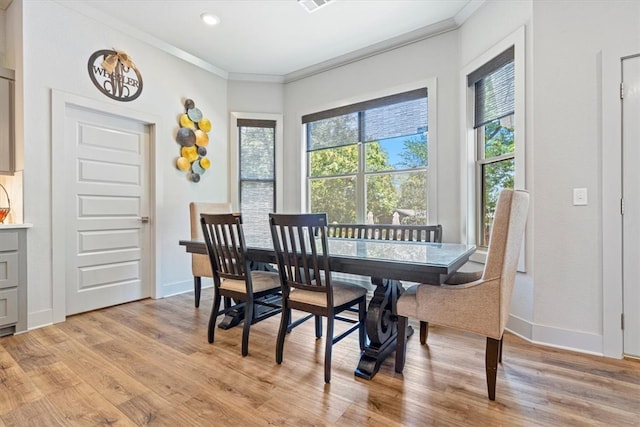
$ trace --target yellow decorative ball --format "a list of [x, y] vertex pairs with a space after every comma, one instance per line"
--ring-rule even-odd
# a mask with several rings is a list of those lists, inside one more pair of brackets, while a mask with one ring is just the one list
[[210, 131], [212, 126], [210, 121], [208, 118], [204, 117], [203, 118], [202, 117], [198, 123], [199, 130], [200, 129], [205, 132], [209, 132]]
[[181, 152], [182, 157], [186, 158], [189, 162], [190, 163], [198, 159], [197, 147], [196, 146], [193, 146], [189, 147], [182, 147]]
[[209, 138], [206, 132], [203, 131], [199, 129], [195, 131], [196, 140], [196, 144], [197, 146], [206, 147], [209, 143]]
[[182, 171], [186, 171], [189, 170], [190, 166], [190, 163], [188, 159], [184, 157], [179, 157], [176, 162], [177, 168]]
[[204, 169], [208, 169], [210, 166], [210, 160], [206, 157], [202, 157], [199, 162], [201, 167]]
[[181, 127], [187, 128], [194, 129], [195, 126], [193, 121], [191, 120], [187, 114], [182, 114], [180, 117], [180, 123]]

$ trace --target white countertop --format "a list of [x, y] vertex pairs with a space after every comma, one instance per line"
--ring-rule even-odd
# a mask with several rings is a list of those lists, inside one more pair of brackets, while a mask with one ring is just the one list
[[0, 224], [0, 231], [6, 229], [13, 229], [30, 228], [34, 225], [33, 224], [27, 223], [23, 223], [21, 224]]

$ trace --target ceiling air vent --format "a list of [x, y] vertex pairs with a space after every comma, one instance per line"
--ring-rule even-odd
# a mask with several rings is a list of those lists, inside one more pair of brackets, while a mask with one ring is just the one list
[[319, 8], [334, 0], [298, 0], [298, 3], [304, 7], [309, 13], [316, 11]]

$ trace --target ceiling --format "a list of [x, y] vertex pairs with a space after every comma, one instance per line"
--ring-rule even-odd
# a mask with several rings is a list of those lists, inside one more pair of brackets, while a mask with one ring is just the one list
[[[428, 37], [457, 27], [482, 4], [484, 0], [334, 0], [310, 13], [295, 0], [55, 0], [60, 4], [104, 23], [226, 78], [290, 81], [382, 51]], [[206, 26], [199, 17], [205, 11], [220, 17], [220, 23], [213, 27]], [[127, 46], [113, 46], [117, 49], [127, 50]], [[134, 59], [136, 53], [127, 51]]]

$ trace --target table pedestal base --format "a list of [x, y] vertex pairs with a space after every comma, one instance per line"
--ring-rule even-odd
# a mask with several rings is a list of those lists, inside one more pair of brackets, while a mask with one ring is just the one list
[[[388, 355], [396, 350], [397, 332], [396, 304], [398, 297], [405, 291], [399, 281], [377, 278], [372, 278], [371, 282], [375, 285], [374, 295], [369, 304], [366, 320], [366, 328], [369, 344], [362, 353], [355, 375], [368, 380], [373, 378]], [[412, 334], [414, 330], [407, 328], [408, 336]]]

